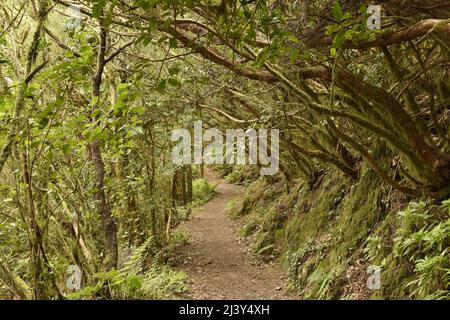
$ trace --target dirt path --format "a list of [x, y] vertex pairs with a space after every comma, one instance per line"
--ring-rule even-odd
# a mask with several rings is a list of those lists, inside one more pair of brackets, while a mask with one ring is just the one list
[[190, 299], [290, 299], [289, 295], [285, 293], [282, 287], [286, 282], [286, 277], [277, 263], [263, 263], [253, 256], [250, 249], [243, 239], [238, 234], [239, 223], [229, 219], [224, 212], [226, 203], [233, 198], [242, 194], [244, 188], [234, 185], [228, 184], [215, 173], [207, 170], [204, 177], [212, 183], [218, 183], [216, 189], [217, 193], [213, 199], [199, 208], [194, 209], [189, 220], [182, 223], [179, 228], [187, 231], [190, 236], [189, 244], [178, 249], [176, 255], [177, 262], [174, 268], [184, 271], [189, 277], [189, 290], [185, 297]]

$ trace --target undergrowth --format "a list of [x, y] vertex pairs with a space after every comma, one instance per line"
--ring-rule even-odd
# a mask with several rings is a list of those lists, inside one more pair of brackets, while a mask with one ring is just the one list
[[216, 185], [209, 183], [206, 179], [198, 178], [193, 181], [192, 186], [192, 201], [187, 204], [183, 206], [179, 206], [177, 209], [177, 220], [187, 220], [191, 213], [193, 208], [198, 207], [212, 199], [216, 192], [215, 191]]
[[201, 178], [193, 181], [193, 200], [191, 204], [189, 205], [192, 207], [196, 207], [202, 205], [202, 204], [207, 202], [215, 195], [215, 191], [216, 185], [210, 183], [205, 179], [201, 179]]
[[[422, 299], [441, 299], [446, 300], [450, 299], [450, 200], [446, 200], [439, 205], [432, 204], [424, 201], [412, 202], [403, 210], [396, 215], [395, 220], [397, 227], [396, 234], [394, 238], [392, 251], [387, 255], [371, 253], [370, 257], [372, 261], [381, 264], [385, 271], [387, 284], [384, 294], [389, 295], [388, 288], [401, 285], [407, 298]], [[400, 265], [404, 268], [392, 268]], [[369, 252], [374, 250], [369, 247]]]
[[[244, 196], [229, 203], [227, 207], [230, 215], [235, 218], [244, 219], [245, 223], [241, 231], [242, 235], [252, 238], [255, 252], [262, 255], [273, 254], [284, 260], [290, 279], [290, 288], [298, 293], [303, 299], [413, 299], [450, 299], [450, 199], [438, 206], [424, 201], [407, 203], [407, 199], [384, 186], [372, 170], [364, 166], [357, 182], [349, 184], [348, 179], [332, 169], [313, 188], [301, 180], [291, 181], [290, 192], [286, 192], [279, 181], [274, 182], [261, 177], [249, 185]], [[369, 290], [366, 284], [369, 266], [376, 266], [381, 272], [381, 290]]]
[[[148, 250], [152, 243], [152, 238], [149, 238], [146, 242], [136, 249], [125, 263], [121, 269], [107, 272], [100, 272], [95, 274], [90, 284], [79, 290], [68, 295], [67, 299], [101, 299], [105, 298], [114, 299], [168, 299], [175, 298], [184, 291], [186, 290], [186, 274], [172, 270], [168, 267], [159, 263], [158, 255], [149, 257]], [[151, 258], [151, 262], [147, 261]]]

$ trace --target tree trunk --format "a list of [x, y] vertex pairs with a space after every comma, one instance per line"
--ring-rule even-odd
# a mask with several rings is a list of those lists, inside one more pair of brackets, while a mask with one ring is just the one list
[[186, 168], [186, 180], [187, 190], [186, 194], [187, 198], [187, 202], [192, 202], [193, 198], [193, 192], [192, 187], [193, 189], [192, 180], [192, 167], [191, 165], [187, 165]]
[[108, 203], [106, 194], [104, 188], [104, 182], [105, 168], [100, 149], [99, 142], [96, 141], [89, 144], [90, 158], [94, 168], [95, 185], [96, 189], [94, 195], [97, 210], [101, 217], [104, 235], [105, 253], [104, 266], [107, 271], [117, 267], [118, 253], [118, 248], [116, 232], [116, 225], [112, 215], [112, 211], [110, 206]]
[[[95, 141], [88, 144], [90, 159], [93, 165], [95, 182], [96, 189], [94, 193], [94, 197], [96, 201], [96, 208], [101, 217], [104, 236], [105, 253], [104, 266], [105, 270], [109, 270], [117, 268], [118, 256], [117, 229], [112, 213], [112, 209], [108, 202], [104, 187], [105, 166], [102, 158], [100, 145], [99, 141]], [[100, 20], [100, 46], [98, 56], [97, 69], [92, 80], [92, 94], [93, 100], [97, 100], [97, 104], [100, 102], [100, 91], [102, 76], [106, 62], [107, 31]], [[99, 106], [94, 104], [93, 111]], [[93, 119], [95, 122], [97, 119]]]
[[188, 204], [187, 203], [187, 190], [186, 183], [185, 172], [186, 170], [184, 166], [178, 171], [179, 182], [181, 194], [181, 203], [184, 205]]

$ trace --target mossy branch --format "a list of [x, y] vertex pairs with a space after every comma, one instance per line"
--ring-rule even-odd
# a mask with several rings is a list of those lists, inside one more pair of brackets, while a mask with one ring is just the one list
[[416, 196], [420, 196], [422, 194], [419, 190], [406, 187], [401, 185], [390, 177], [387, 173], [382, 170], [375, 160], [365, 148], [358, 142], [350, 136], [345, 134], [341, 131], [333, 124], [331, 128], [340, 138], [348, 143], [364, 157], [372, 168], [381, 178], [392, 186], [396, 189], [403, 193]]

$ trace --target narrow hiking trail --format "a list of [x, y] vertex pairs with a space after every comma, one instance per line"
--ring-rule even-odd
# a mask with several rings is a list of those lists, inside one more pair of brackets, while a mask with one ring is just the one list
[[251, 250], [244, 240], [238, 233], [239, 223], [228, 218], [225, 212], [226, 203], [235, 197], [241, 196], [245, 188], [227, 183], [214, 172], [206, 169], [205, 178], [211, 183], [216, 184], [216, 195], [208, 202], [193, 210], [189, 220], [183, 222], [178, 228], [185, 231], [189, 234], [189, 244], [178, 248], [175, 259], [175, 268], [185, 272], [188, 276], [188, 291], [184, 298], [193, 299], [293, 299], [285, 291], [283, 287], [287, 278], [278, 263], [265, 263], [260, 261], [252, 254]]

